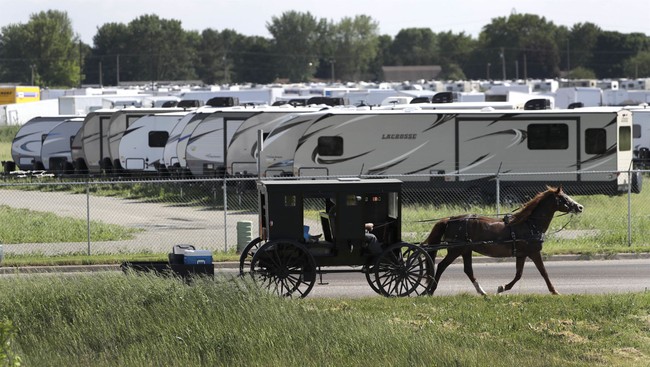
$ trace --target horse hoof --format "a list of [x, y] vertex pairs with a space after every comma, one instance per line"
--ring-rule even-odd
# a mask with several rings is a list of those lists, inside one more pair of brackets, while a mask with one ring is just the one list
[[499, 286], [497, 292], [497, 293], [501, 293], [505, 291], [504, 287], [503, 286]]

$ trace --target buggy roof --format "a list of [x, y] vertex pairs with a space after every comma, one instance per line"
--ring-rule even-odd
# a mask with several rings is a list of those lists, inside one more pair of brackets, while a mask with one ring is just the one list
[[401, 185], [403, 181], [396, 179], [370, 179], [348, 178], [338, 178], [340, 179], [324, 180], [263, 180], [259, 181], [259, 185], [275, 191], [294, 191], [301, 190], [313, 192], [316, 191], [341, 191], [350, 189], [368, 191], [381, 191], [385, 190], [396, 191]]

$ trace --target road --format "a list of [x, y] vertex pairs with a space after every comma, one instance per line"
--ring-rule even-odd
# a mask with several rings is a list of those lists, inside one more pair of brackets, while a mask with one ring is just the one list
[[[556, 261], [547, 261], [545, 264], [552, 282], [561, 294], [594, 294], [640, 292], [650, 291], [650, 259], [633, 259], [627, 260]], [[378, 295], [371, 290], [362, 273], [345, 273], [343, 274], [327, 274], [323, 276], [323, 281], [330, 284], [322, 285], [317, 281], [308, 297], [331, 297], [354, 298]], [[490, 294], [495, 294], [498, 286], [510, 282], [514, 276], [515, 266], [513, 262], [490, 263], [474, 264], [474, 273], [483, 288]], [[462, 264], [454, 263], [445, 271], [436, 292], [437, 295], [452, 295], [464, 293], [477, 294], [463, 271]], [[522, 278], [508, 294], [549, 294], [545, 284], [532, 262], [527, 261]]]

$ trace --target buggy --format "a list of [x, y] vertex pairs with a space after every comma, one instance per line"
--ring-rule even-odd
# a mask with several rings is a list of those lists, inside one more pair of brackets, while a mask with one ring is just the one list
[[[433, 286], [434, 262], [426, 250], [418, 245], [403, 242], [401, 238], [401, 181], [394, 179], [340, 179], [333, 180], [260, 180], [257, 184], [259, 204], [259, 237], [252, 240], [242, 251], [240, 257], [240, 275], [252, 277], [256, 283], [281, 296], [306, 297], [312, 289], [318, 276], [322, 280], [323, 274], [339, 272], [359, 272], [364, 273], [371, 289], [384, 296], [407, 296], [429, 294]], [[377, 239], [375, 246], [366, 244], [364, 223], [374, 223], [373, 233]], [[321, 233], [311, 234], [312, 229], [320, 229]]]

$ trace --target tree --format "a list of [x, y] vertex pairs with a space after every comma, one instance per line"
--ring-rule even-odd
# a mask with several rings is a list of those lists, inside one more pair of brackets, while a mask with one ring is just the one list
[[71, 22], [66, 12], [50, 10], [30, 15], [29, 21], [25, 24], [13, 24], [2, 28], [0, 38], [0, 59], [8, 60], [2, 68], [2, 80], [25, 83], [33, 83], [42, 86], [54, 86], [69, 87], [78, 85], [79, 81], [80, 61], [79, 40], [72, 30]]
[[401, 65], [405, 66], [412, 65], [428, 65], [437, 64], [440, 60], [438, 56], [438, 49], [437, 40], [435, 35], [430, 28], [409, 28], [400, 30], [393, 40], [393, 44], [391, 48], [391, 52], [395, 60], [395, 65]]
[[364, 15], [353, 18], [343, 17], [339, 23], [333, 27], [332, 34], [334, 38], [333, 44], [334, 52], [331, 62], [335, 62], [331, 70], [336, 70], [336, 74], [337, 79], [351, 81], [364, 79], [367, 75], [371, 61], [376, 57], [378, 49], [378, 24], [371, 17]]
[[585, 67], [588, 66], [593, 57], [593, 49], [596, 44], [598, 36], [602, 30], [597, 25], [588, 22], [586, 23], [580, 23], [576, 24], [571, 28], [568, 40], [568, 52], [570, 60], [569, 65], [581, 66]]
[[277, 76], [273, 63], [268, 61], [273, 59], [271, 47], [271, 41], [262, 37], [244, 37], [241, 41], [241, 45], [238, 46], [239, 52], [233, 53], [234, 61], [234, 81], [241, 83], [248, 82], [265, 84], [273, 82]]
[[580, 66], [573, 69], [568, 73], [567, 77], [571, 79], [594, 79], [596, 78], [595, 73], [591, 70]]
[[623, 65], [624, 71], [624, 75], [630, 78], [646, 78], [650, 77], [650, 51], [642, 51], [625, 61]]
[[436, 35], [438, 41], [440, 57], [440, 64], [442, 68], [442, 72], [439, 79], [461, 80], [466, 78], [465, 74], [463, 70], [469, 66], [470, 56], [476, 47], [476, 42], [471, 37], [463, 32], [454, 35], [451, 31], [448, 32], [441, 32]]
[[130, 36], [128, 28], [125, 24], [119, 23], [108, 23], [101, 26], [93, 38], [94, 48], [86, 60], [85, 67], [86, 82], [92, 82], [96, 81], [98, 84], [113, 85], [117, 85], [119, 81], [130, 80], [139, 80], [134, 74], [133, 60], [131, 52], [133, 52], [129, 46]]
[[479, 38], [479, 42], [484, 62], [492, 65], [492, 78], [511, 78], [515, 76], [515, 65], [523, 65], [527, 77], [546, 77], [555, 76], [559, 71], [560, 54], [556, 42], [557, 27], [551, 22], [546, 21], [544, 17], [528, 14], [514, 14], [507, 17], [494, 18], [490, 24], [484, 26]]
[[323, 20], [317, 20], [310, 12], [302, 13], [294, 11], [284, 12], [280, 17], [272, 17], [271, 22], [266, 25], [267, 29], [273, 37], [273, 46], [276, 56], [276, 64], [278, 75], [282, 78], [287, 78], [291, 82], [300, 82], [309, 80], [318, 67], [318, 63], [320, 51], [318, 42], [323, 34], [327, 29], [327, 22]]
[[212, 84], [219, 82], [224, 83], [230, 83], [233, 79], [233, 72], [236, 56], [235, 52], [242, 52], [241, 47], [244, 37], [233, 30], [226, 29], [220, 32], [211, 29], [203, 30], [201, 35], [199, 59], [200, 63], [198, 69], [199, 76], [205, 83]]
[[144, 81], [196, 79], [197, 52], [200, 41], [199, 33], [182, 30], [181, 21], [161, 19], [156, 15], [143, 15], [133, 20], [127, 25], [111, 23], [101, 27], [94, 39], [95, 46], [90, 59], [98, 62], [102, 60], [102, 69], [105, 63], [110, 66], [109, 73], [103, 72], [109, 82], [117, 81], [117, 72], [113, 73], [119, 60], [119, 81]]
[[640, 52], [649, 48], [649, 38], [643, 34], [639, 33], [624, 34], [617, 32], [605, 31], [600, 33], [595, 44], [593, 54], [593, 58], [590, 64], [595, 73], [598, 78], [612, 78], [620, 76], [624, 74], [624, 64], [627, 59], [632, 57]]

